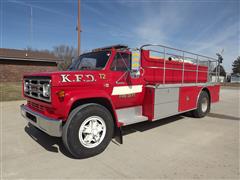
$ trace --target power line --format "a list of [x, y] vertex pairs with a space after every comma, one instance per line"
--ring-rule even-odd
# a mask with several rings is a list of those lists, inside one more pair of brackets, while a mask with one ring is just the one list
[[57, 14], [63, 16], [69, 17], [72, 18], [76, 18], [73, 16], [68, 14], [62, 13], [62, 12], [51, 9], [37, 5], [32, 4], [23, 2], [22, 1], [14, 0], [7, 0], [7, 2], [11, 3], [20, 4], [18, 5], [26, 6], [38, 9], [43, 11], [48, 12], [55, 14]]
[[[68, 27], [74, 25], [72, 28], [73, 36], [73, 46], [76, 42], [76, 33], [75, 29], [76, 25], [76, 10], [74, 11], [76, 3], [75, 4], [74, 0], [72, 1], [73, 5], [73, 11], [69, 14], [64, 13], [53, 9], [48, 7], [45, 7], [41, 5], [35, 4], [35, 2], [39, 2], [37, 1], [26, 1], [28, 2], [17, 0], [5, 0], [5, 2], [10, 3], [16, 4], [20, 6], [27, 7], [27, 9], [31, 8], [30, 9], [30, 14], [28, 10], [28, 12], [29, 33], [28, 37], [29, 37], [28, 43], [29, 41], [29, 47], [31, 48], [33, 47], [34, 29], [35, 26], [33, 22], [34, 20], [33, 14], [35, 14], [36, 10], [44, 11], [47, 12], [55, 14], [63, 17], [70, 18], [69, 20], [72, 22]], [[80, 4], [79, 2], [78, 7], [79, 12], [77, 12], [78, 17], [77, 20], [77, 26], [79, 30], [80, 31], [81, 31], [80, 22]], [[78, 32], [77, 40], [79, 52], [80, 55], [80, 32]], [[40, 2], [48, 3], [49, 1], [38, 1]], [[71, 1], [65, 1], [63, 2], [70, 3], [71, 3]], [[40, 23], [38, 22], [36, 22], [36, 25]], [[3, 27], [2, 24], [0, 29]], [[2, 14], [1, 17], [0, 19], [2, 19]], [[4, 0], [0, 0], [1, 2]]]

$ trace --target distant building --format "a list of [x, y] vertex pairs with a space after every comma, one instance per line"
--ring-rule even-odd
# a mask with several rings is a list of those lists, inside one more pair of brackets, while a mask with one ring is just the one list
[[27, 73], [38, 72], [44, 72], [53, 71], [57, 70], [57, 65], [61, 60], [57, 58], [52, 54], [45, 52], [34, 52], [25, 50], [9, 49], [0, 48], [0, 82], [14, 82], [21, 81], [23, 74]]
[[211, 77], [211, 82], [218, 82], [216, 81], [221, 82], [222, 82], [222, 83], [226, 81], [226, 78], [223, 76], [219, 76], [219, 77], [214, 75], [212, 76]]
[[240, 74], [238, 73], [239, 74], [235, 74], [231, 75], [231, 83], [240, 83]]

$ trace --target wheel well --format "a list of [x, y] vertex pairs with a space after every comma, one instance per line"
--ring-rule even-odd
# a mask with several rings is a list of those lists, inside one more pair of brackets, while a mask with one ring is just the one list
[[104, 98], [90, 98], [86, 99], [82, 99], [78, 100], [73, 103], [69, 112], [69, 114], [70, 114], [72, 110], [81, 105], [90, 103], [94, 103], [99, 104], [103, 106], [108, 109], [112, 116], [114, 121], [115, 126], [116, 125], [116, 121], [115, 114], [114, 114], [112, 106], [108, 99]]
[[207, 92], [207, 93], [209, 97], [209, 101], [211, 105], [211, 97], [210, 92], [208, 88], [205, 87], [201, 90]]

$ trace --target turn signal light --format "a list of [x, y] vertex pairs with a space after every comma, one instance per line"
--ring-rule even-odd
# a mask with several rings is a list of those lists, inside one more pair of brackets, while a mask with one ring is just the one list
[[57, 92], [57, 95], [60, 100], [63, 100], [65, 95], [65, 91], [63, 90], [61, 90]]

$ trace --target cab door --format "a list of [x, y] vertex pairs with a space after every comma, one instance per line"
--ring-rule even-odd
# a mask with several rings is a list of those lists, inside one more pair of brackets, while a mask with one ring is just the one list
[[131, 53], [129, 52], [116, 52], [115, 56], [113, 60], [110, 68], [112, 76], [112, 92], [111, 94], [112, 100], [116, 108], [130, 107], [133, 106], [141, 105], [143, 100], [144, 94], [143, 79], [141, 73], [139, 77], [132, 77], [130, 72], [131, 66]]

